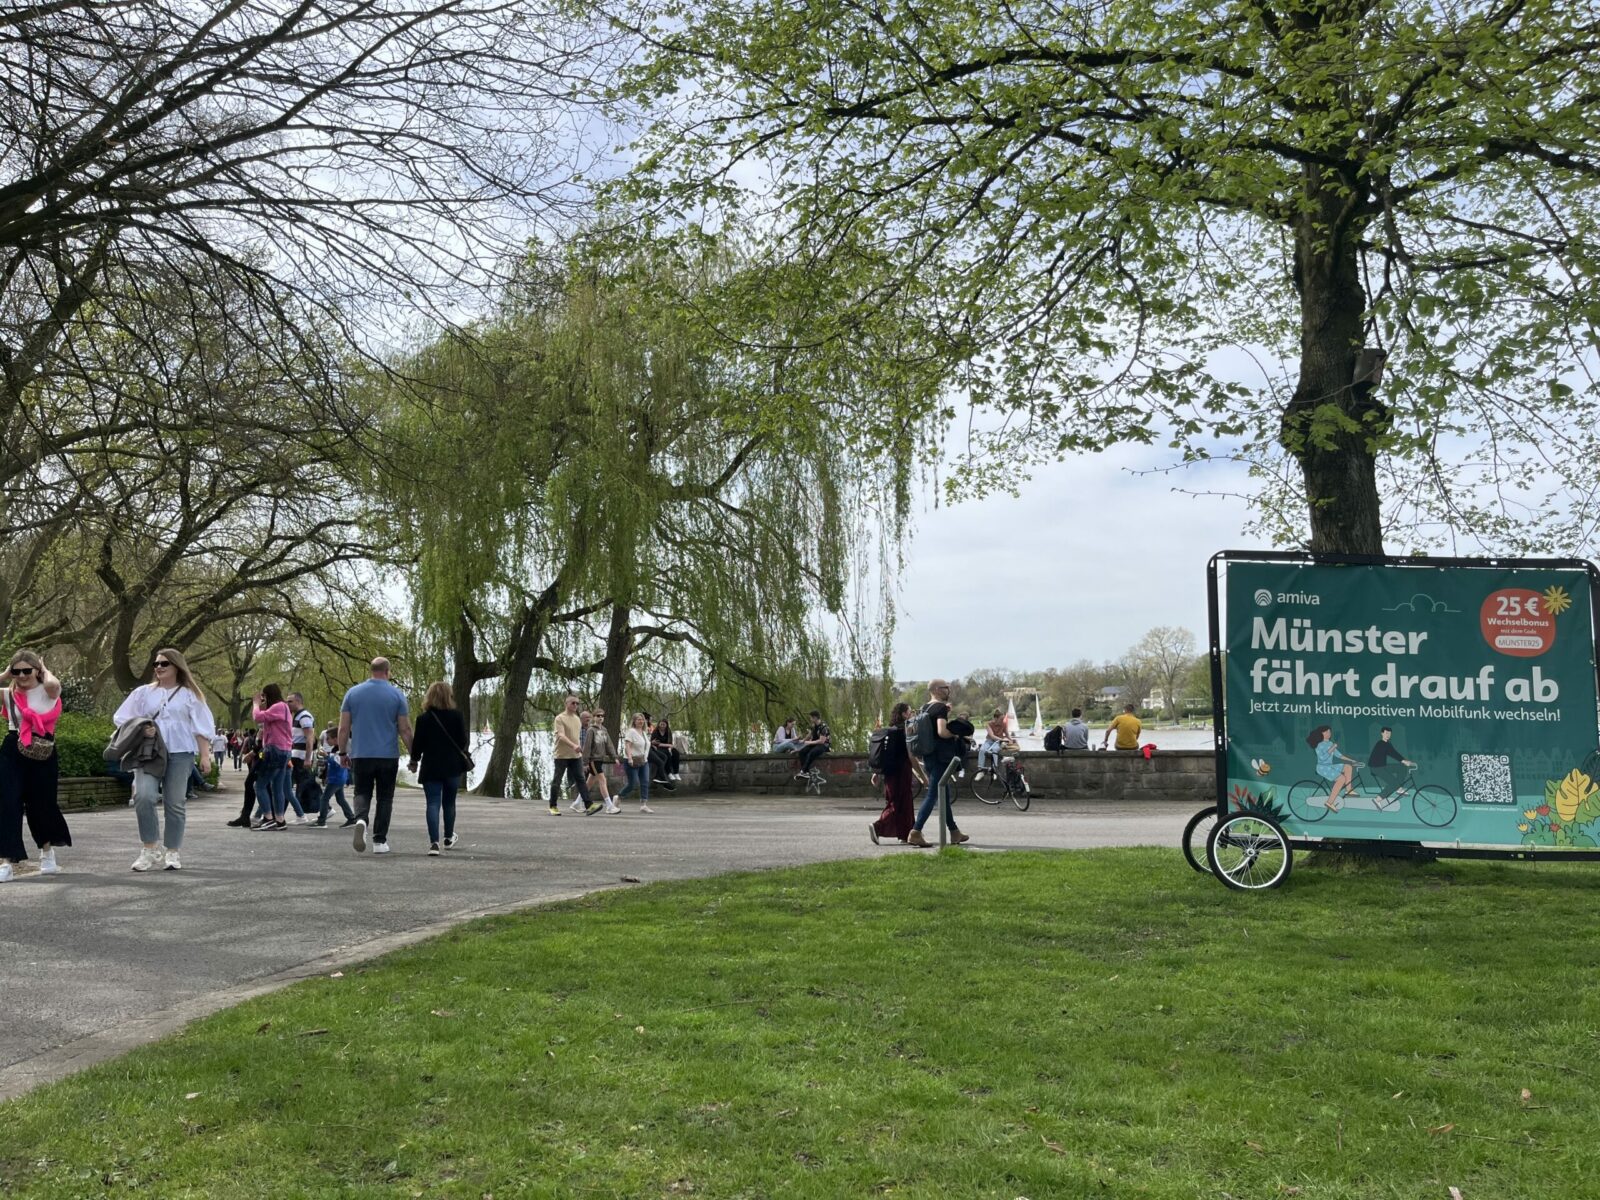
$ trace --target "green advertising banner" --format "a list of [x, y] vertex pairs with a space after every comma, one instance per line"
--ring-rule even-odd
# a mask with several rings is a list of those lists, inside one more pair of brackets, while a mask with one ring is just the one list
[[1587, 850], [1600, 848], [1600, 764], [1591, 570], [1585, 565], [1339, 565], [1301, 561], [1252, 561], [1225, 555], [1224, 679], [1228, 809], [1266, 809], [1294, 837], [1388, 840], [1467, 846]]

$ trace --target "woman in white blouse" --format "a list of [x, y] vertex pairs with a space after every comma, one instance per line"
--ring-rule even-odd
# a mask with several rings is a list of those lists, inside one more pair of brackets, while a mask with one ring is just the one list
[[641, 712], [635, 714], [631, 726], [623, 731], [620, 749], [626, 777], [626, 785], [614, 799], [619, 802], [631, 791], [638, 790], [640, 797], [640, 812], [647, 813], [654, 812], [648, 805], [650, 778], [649, 756], [651, 747], [647, 715]]
[[[163, 777], [135, 770], [134, 803], [143, 848], [131, 868], [141, 873], [159, 866], [178, 871], [186, 817], [186, 795], [190, 771], [198, 756], [202, 774], [209, 773], [212, 755], [211, 740], [215, 733], [214, 718], [181, 653], [168, 647], [154, 653], [153, 682], [135, 689], [113, 715], [118, 728], [137, 718], [155, 723], [168, 753]], [[155, 808], [159, 802], [165, 813], [165, 837]]]

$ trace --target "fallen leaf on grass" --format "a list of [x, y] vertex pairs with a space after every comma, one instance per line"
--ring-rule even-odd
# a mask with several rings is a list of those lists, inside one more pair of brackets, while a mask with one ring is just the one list
[[1247, 1147], [1259, 1154], [1265, 1154], [1265, 1149], [1263, 1145], [1254, 1141], [1246, 1139], [1244, 1143]]
[[1050, 1140], [1041, 1136], [1041, 1140], [1046, 1147], [1057, 1154], [1064, 1155], [1068, 1153], [1064, 1147], [1058, 1143]]
[[442, 1009], [431, 1010], [431, 1015], [443, 1018], [450, 1018], [455, 1015], [452, 1010]]
[[1450, 1200], [1463, 1200], [1462, 1194], [1459, 1188], [1452, 1186], [1449, 1189]]
[[195, 1092], [187, 1093], [184, 1097], [186, 1101], [191, 1101], [201, 1096], [202, 1092]]
[[336, 971], [330, 975], [330, 978], [335, 978], [335, 979], [343, 977], [343, 971]]
[[1431, 1134], [1437, 1135], [1448, 1134], [1456, 1128], [1455, 1123], [1448, 1123], [1437, 1127], [1430, 1127], [1428, 1131]]
[[1392, 1099], [1398, 1099], [1405, 1095], [1405, 1091], [1401, 1091], [1393, 1094]]
[[1297, 1196], [1302, 1194], [1302, 1189], [1298, 1186], [1285, 1186], [1281, 1187], [1282, 1195], [1291, 1196]]
[[1529, 1088], [1522, 1088], [1520, 1094], [1521, 1101], [1525, 1104], [1530, 1102], [1532, 1099], [1532, 1094]]
[[640, 1025], [635, 1027], [634, 1032], [641, 1035], [645, 1033], [646, 1031], [644, 1026]]
[[628, 883], [634, 883], [636, 884], [641, 882], [640, 878], [629, 875], [625, 875], [621, 877], [621, 882]]
[[261, 1023], [258, 1027], [255, 1032], [259, 1034], [263, 1033], [270, 1029], [272, 1022], [269, 1020]]

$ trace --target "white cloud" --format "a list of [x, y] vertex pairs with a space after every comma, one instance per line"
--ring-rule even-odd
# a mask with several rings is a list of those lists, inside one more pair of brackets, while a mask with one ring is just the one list
[[1182, 494], [1174, 489], [1247, 491], [1240, 469], [1213, 463], [1174, 474], [1139, 474], [1171, 463], [1170, 451], [1130, 446], [1041, 468], [1015, 498], [1001, 496], [934, 509], [928, 497], [902, 574], [893, 657], [895, 679], [961, 676], [980, 666], [1038, 669], [1118, 656], [1155, 625], [1184, 625], [1206, 642], [1206, 564], [1212, 553], [1245, 545], [1240, 531], [1249, 515], [1242, 499]]

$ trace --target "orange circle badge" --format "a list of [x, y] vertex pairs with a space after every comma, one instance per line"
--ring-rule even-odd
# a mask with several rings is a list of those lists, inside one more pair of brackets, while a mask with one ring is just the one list
[[1486, 642], [1498, 652], [1515, 657], [1534, 657], [1544, 654], [1553, 646], [1556, 635], [1556, 620], [1547, 610], [1546, 597], [1533, 589], [1507, 588], [1492, 593], [1484, 601], [1480, 611], [1480, 626]]

